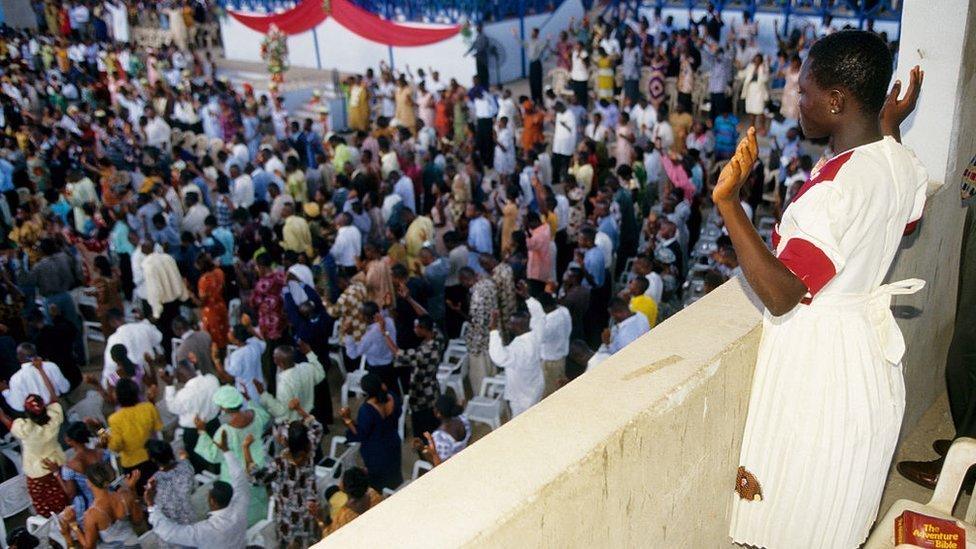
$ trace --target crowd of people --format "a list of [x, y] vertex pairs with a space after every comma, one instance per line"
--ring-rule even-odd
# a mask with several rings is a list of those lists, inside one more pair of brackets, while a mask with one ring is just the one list
[[[490, 86], [481, 62], [469, 87], [430, 72], [377, 67], [342, 83], [348, 111], [334, 114], [313, 97], [314, 118], [295, 118], [285, 107], [285, 97], [218, 79], [211, 51], [169, 44], [155, 50], [120, 41], [105, 25], [120, 3], [38, 1], [38, 30], [0, 32], [0, 224], [0, 369], [4, 383], [0, 419], [22, 452], [22, 468], [36, 515], [57, 516], [62, 539], [81, 547], [133, 545], [148, 528], [164, 542], [181, 546], [244, 547], [247, 529], [273, 512], [275, 536], [282, 547], [307, 547], [371, 508], [403, 483], [404, 449], [436, 466], [465, 449], [474, 433], [464, 405], [492, 382], [500, 385], [511, 416], [519, 415], [739, 271], [736, 253], [707, 199], [716, 171], [733, 154], [746, 116], [768, 143], [740, 199], [754, 222], [780, 213], [813, 168], [812, 149], [797, 126], [799, 64], [818, 35], [804, 26], [779, 39], [779, 52], [756, 47], [757, 26], [747, 14], [728, 26], [716, 10], [681, 30], [668, 18], [574, 20], [551, 44], [534, 29], [524, 44], [532, 67], [528, 97]], [[363, 467], [347, 467], [323, 500], [314, 471], [330, 433], [358, 446]], [[449, 348], [462, 351], [468, 376], [460, 393], [443, 385], [442, 357]], [[542, 85], [542, 63], [569, 71], [570, 92]], [[207, 518], [191, 503], [199, 475], [218, 477], [207, 490]], [[205, 3], [179, 3], [187, 27], [207, 19]], [[129, 3], [124, 13], [152, 19], [148, 3]], [[104, 341], [104, 356], [88, 369], [92, 340]], [[352, 387], [357, 407], [335, 406]], [[30, 535], [18, 528], [13, 545], [28, 547]]]

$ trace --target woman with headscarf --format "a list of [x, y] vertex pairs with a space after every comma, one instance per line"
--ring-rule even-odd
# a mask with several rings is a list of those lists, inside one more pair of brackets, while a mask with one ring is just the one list
[[43, 360], [35, 355], [30, 361], [42, 379], [52, 402], [45, 404], [44, 399], [37, 394], [30, 394], [25, 398], [24, 405], [25, 417], [12, 420], [0, 409], [0, 422], [22, 443], [22, 461], [28, 492], [34, 508], [39, 515], [47, 517], [62, 510], [69, 502], [58, 478], [44, 464], [59, 465], [65, 464], [66, 457], [58, 442], [58, 433], [64, 418], [64, 412], [58, 400], [58, 394], [43, 367]]
[[[221, 424], [212, 438], [206, 430], [206, 423], [199, 417], [194, 419], [199, 437], [194, 451], [209, 463], [220, 464], [220, 479], [230, 483], [231, 477], [221, 449], [214, 441], [219, 440], [223, 441], [221, 445], [230, 449], [241, 463], [244, 463], [243, 442], [249, 435], [255, 440], [260, 441], [266, 426], [271, 418], [261, 405], [256, 394], [245, 409], [245, 399], [237, 389], [229, 385], [224, 385], [213, 395], [213, 401], [221, 410]], [[252, 486], [250, 504], [248, 510], [248, 522], [249, 526], [266, 517], [268, 494], [263, 486]], [[258, 467], [263, 467], [267, 459], [263, 444], [258, 443], [251, 451], [251, 461]], [[263, 385], [255, 379], [253, 384], [259, 392], [263, 392]]]

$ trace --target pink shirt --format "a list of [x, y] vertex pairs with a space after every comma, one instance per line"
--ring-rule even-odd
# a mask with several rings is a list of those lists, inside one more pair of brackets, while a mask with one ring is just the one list
[[528, 234], [527, 243], [528, 252], [527, 277], [529, 279], [546, 281], [550, 279], [551, 271], [551, 254], [550, 243], [551, 239], [549, 226], [547, 223], [543, 223]]
[[683, 166], [679, 163], [675, 163], [667, 155], [662, 155], [662, 165], [668, 177], [674, 186], [682, 190], [684, 194], [684, 199], [689, 202], [693, 199], [695, 192], [695, 188]]

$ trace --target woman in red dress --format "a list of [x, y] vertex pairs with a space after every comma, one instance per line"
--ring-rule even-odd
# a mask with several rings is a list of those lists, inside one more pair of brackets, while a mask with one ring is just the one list
[[436, 103], [435, 108], [434, 126], [437, 132], [438, 138], [443, 138], [448, 135], [451, 124], [451, 114], [453, 107], [451, 99], [445, 91]]
[[222, 269], [216, 265], [208, 254], [203, 253], [198, 256], [196, 266], [202, 274], [198, 281], [198, 303], [202, 308], [202, 321], [204, 329], [210, 334], [213, 343], [222, 349], [228, 344], [227, 337], [229, 326], [227, 306], [223, 297], [225, 278]]

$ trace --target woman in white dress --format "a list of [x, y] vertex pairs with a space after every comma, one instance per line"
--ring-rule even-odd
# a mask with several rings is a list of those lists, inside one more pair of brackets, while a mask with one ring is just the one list
[[758, 154], [753, 127], [720, 177], [712, 196], [734, 244], [745, 277], [767, 308], [751, 394], [733, 500], [730, 535], [735, 543], [766, 548], [856, 548], [864, 541], [875, 518], [900, 429], [905, 404], [901, 360], [906, 346], [890, 309], [891, 296], [917, 292], [925, 282], [912, 280], [883, 284], [904, 233], [920, 219], [925, 201], [926, 172], [913, 154], [899, 143], [899, 124], [913, 111], [921, 83], [921, 70], [914, 68], [906, 99], [898, 100], [899, 84], [885, 101], [885, 91], [891, 76], [891, 55], [882, 38], [865, 31], [843, 31], [823, 38], [813, 46], [800, 74], [800, 125], [809, 138], [829, 138], [831, 150], [842, 151], [816, 168], [786, 210], [773, 238], [775, 254], [768, 251], [739, 202], [739, 192]]
[[493, 166], [503, 183], [507, 183], [516, 168], [516, 159], [514, 134], [508, 119], [508, 117], [503, 116], [498, 121], [495, 132], [496, 134], [496, 142], [493, 162]]
[[785, 117], [792, 120], [798, 120], [799, 116], [799, 77], [801, 66], [801, 61], [798, 55], [794, 54], [791, 58], [788, 66], [785, 71], [785, 83], [782, 96], [780, 113]]
[[740, 98], [744, 100], [746, 113], [752, 116], [752, 125], [758, 129], [762, 129], [762, 121], [766, 103], [769, 97], [768, 88], [769, 71], [762, 55], [757, 54], [749, 64], [739, 72], [739, 76], [743, 79], [743, 83]]
[[419, 82], [417, 94], [417, 108], [418, 116], [423, 123], [425, 127], [434, 128], [435, 104], [436, 102], [433, 93], [428, 90], [424, 82]]

